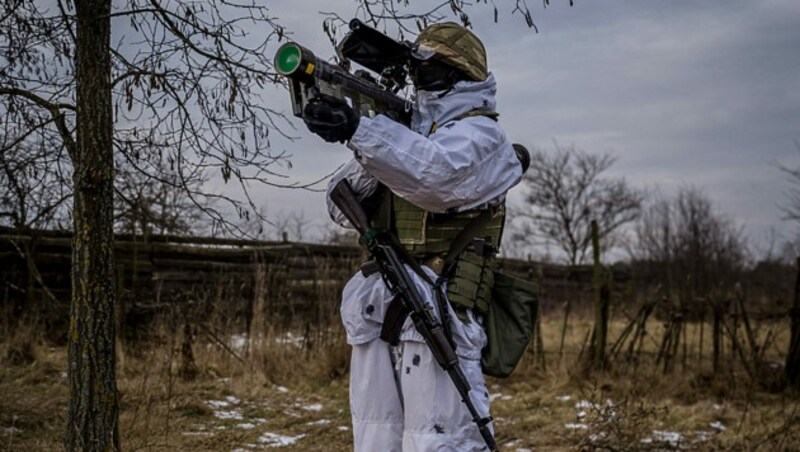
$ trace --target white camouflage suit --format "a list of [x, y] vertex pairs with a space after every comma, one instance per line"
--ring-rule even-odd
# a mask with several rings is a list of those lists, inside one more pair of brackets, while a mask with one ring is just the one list
[[[521, 180], [521, 168], [511, 144], [496, 121], [481, 115], [453, 121], [458, 116], [478, 108], [495, 109], [496, 83], [491, 74], [484, 82], [458, 82], [450, 92], [418, 92], [410, 129], [382, 115], [371, 118], [362, 117], [349, 146], [356, 156], [331, 179], [328, 193], [343, 178], [347, 178], [361, 199], [375, 191], [378, 180], [397, 195], [426, 210], [436, 213], [466, 210], [503, 201], [507, 191]], [[403, 326], [400, 346], [392, 347], [379, 338], [384, 315], [392, 297], [378, 273], [365, 277], [359, 271], [347, 284], [343, 292], [341, 315], [352, 350], [350, 385], [350, 400], [354, 437], [354, 449], [358, 452], [393, 451], [469, 451], [486, 450], [485, 444], [447, 373], [441, 369], [409, 318]], [[470, 395], [481, 416], [489, 415], [488, 393], [480, 367], [481, 350], [486, 342], [485, 333], [469, 312], [467, 322], [463, 322], [450, 312], [451, 328], [461, 366], [472, 389]], [[426, 301], [437, 310], [432, 288], [409, 268], [409, 272]], [[346, 227], [347, 221], [328, 198], [328, 207], [333, 220]], [[433, 281], [437, 276], [427, 267], [423, 267]], [[428, 135], [435, 120], [439, 129]]]

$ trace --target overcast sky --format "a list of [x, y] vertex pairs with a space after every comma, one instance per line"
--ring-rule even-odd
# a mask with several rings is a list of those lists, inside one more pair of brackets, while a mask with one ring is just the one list
[[[502, 126], [513, 141], [552, 150], [554, 141], [590, 152], [611, 152], [619, 157], [611, 173], [625, 177], [632, 185], [672, 194], [678, 187], [691, 185], [703, 189], [720, 211], [738, 220], [754, 243], [763, 245], [771, 228], [787, 235], [797, 228], [782, 221], [779, 206], [788, 183], [773, 163], [800, 165], [800, 154], [794, 141], [800, 139], [800, 0], [627, 1], [577, 0], [571, 9], [567, 1], [553, 0], [547, 10], [537, 1], [529, 1], [539, 33], [526, 27], [521, 17], [511, 15], [506, 1], [498, 0], [500, 24], [494, 24], [490, 7], [475, 7], [472, 11], [474, 30], [486, 43], [490, 69], [498, 79], [498, 109]], [[275, 141], [273, 146], [293, 153], [291, 176], [303, 180], [319, 177], [351, 157], [344, 145], [329, 145], [307, 133], [300, 119], [295, 121], [300, 139], [294, 142]], [[309, 0], [275, 1], [271, 11], [294, 33], [292, 37], [326, 59], [334, 52], [322, 30], [321, 2]], [[319, 236], [327, 223], [324, 194], [304, 191], [256, 189], [270, 216], [302, 212], [314, 225], [308, 233]], [[356, 5], [353, 0], [325, 1], [324, 9], [351, 18]], [[265, 99], [275, 108], [291, 112], [287, 92], [275, 88]], [[519, 198], [519, 187], [511, 193], [511, 202]]]

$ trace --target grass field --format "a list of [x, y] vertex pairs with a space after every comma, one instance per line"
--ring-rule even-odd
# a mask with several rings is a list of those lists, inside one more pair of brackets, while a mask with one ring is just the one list
[[[592, 321], [579, 316], [569, 321], [562, 353], [559, 352], [564, 319], [555, 314], [542, 320], [545, 366], [531, 353], [509, 380], [488, 380], [497, 435], [502, 450], [731, 450], [797, 450], [800, 445], [800, 396], [769, 382], [780, 378], [788, 340], [788, 323], [762, 323], [755, 328], [760, 341], [770, 330], [775, 339], [764, 353], [758, 377], [750, 377], [726, 350], [724, 368], [715, 375], [711, 370], [709, 338], [699, 349], [699, 325], [691, 324], [684, 333], [686, 349], [669, 375], [652, 362], [663, 332], [662, 323], [651, 319], [640, 359], [634, 364], [611, 363], [607, 372], [588, 374], [576, 363]], [[159, 335], [151, 344], [120, 347], [118, 382], [120, 393], [120, 432], [124, 450], [255, 450], [272, 447], [298, 451], [349, 450], [352, 446], [347, 394], [348, 347], [338, 327], [321, 333], [271, 332], [249, 342], [240, 336], [198, 333], [193, 346], [195, 368], [186, 367], [181, 350], [182, 332]], [[1, 343], [0, 392], [0, 450], [60, 450], [67, 407], [66, 350], [42, 345], [22, 334]], [[610, 325], [612, 342], [627, 323], [618, 319]], [[184, 379], [181, 374], [196, 368], [194, 379]]]

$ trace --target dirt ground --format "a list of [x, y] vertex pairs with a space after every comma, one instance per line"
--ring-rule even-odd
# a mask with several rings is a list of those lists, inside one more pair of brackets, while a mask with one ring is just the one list
[[[669, 375], [653, 364], [642, 363], [634, 367], [617, 365], [606, 371], [586, 374], [576, 364], [588, 322], [575, 322], [567, 331], [564, 350], [545, 353], [545, 364], [531, 353], [510, 379], [488, 379], [498, 443], [503, 451], [552, 450], [797, 450], [800, 446], [800, 397], [793, 391], [755, 381], [733, 364], [714, 375], [701, 352], [693, 360], [690, 353]], [[165, 336], [146, 347], [120, 346], [118, 384], [120, 391], [120, 433], [124, 450], [242, 451], [275, 448], [290, 451], [349, 450], [352, 446], [347, 394], [348, 347], [336, 331], [313, 340], [285, 332], [247, 342], [240, 336], [225, 337], [226, 344], [200, 336], [193, 345], [196, 373], [192, 379], [184, 378], [187, 364], [180, 353], [180, 335]], [[0, 450], [61, 450], [67, 405], [67, 359], [65, 349], [17, 339], [1, 343], [0, 392]], [[557, 351], [562, 328], [557, 318], [543, 324], [544, 341]], [[765, 358], [766, 372], [780, 373], [780, 342]], [[659, 337], [656, 325], [652, 336]]]

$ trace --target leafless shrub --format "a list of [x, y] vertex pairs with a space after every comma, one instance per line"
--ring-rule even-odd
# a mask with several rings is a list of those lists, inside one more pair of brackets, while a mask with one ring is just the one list
[[652, 405], [633, 394], [621, 400], [614, 400], [601, 388], [594, 387], [575, 405], [576, 415], [575, 423], [567, 425], [572, 433], [570, 435], [571, 441], [583, 450], [667, 450], [677, 448], [679, 441], [674, 442], [658, 435], [653, 439], [653, 429], [658, 426], [659, 422], [668, 412], [666, 407]]
[[746, 264], [748, 252], [742, 229], [733, 220], [717, 211], [706, 194], [696, 188], [688, 187], [680, 190], [673, 199], [658, 197], [646, 209], [636, 227], [636, 244], [629, 250], [636, 265], [646, 268], [669, 293], [676, 293], [686, 300], [708, 296], [712, 290], [722, 287], [730, 287], [741, 278], [741, 272]]
[[644, 198], [644, 193], [629, 186], [623, 178], [607, 177], [607, 172], [617, 159], [609, 154], [591, 154], [577, 149], [573, 146], [565, 148], [556, 144], [554, 153], [536, 148], [532, 150], [530, 168], [523, 178], [523, 186], [527, 189], [523, 205], [514, 207], [511, 212], [516, 225], [511, 239], [519, 243], [530, 245], [551, 245], [559, 248], [568, 264], [577, 265], [586, 261], [591, 245], [591, 221], [597, 220], [599, 228], [599, 236], [605, 251], [613, 246], [613, 234], [621, 227], [637, 218]]

